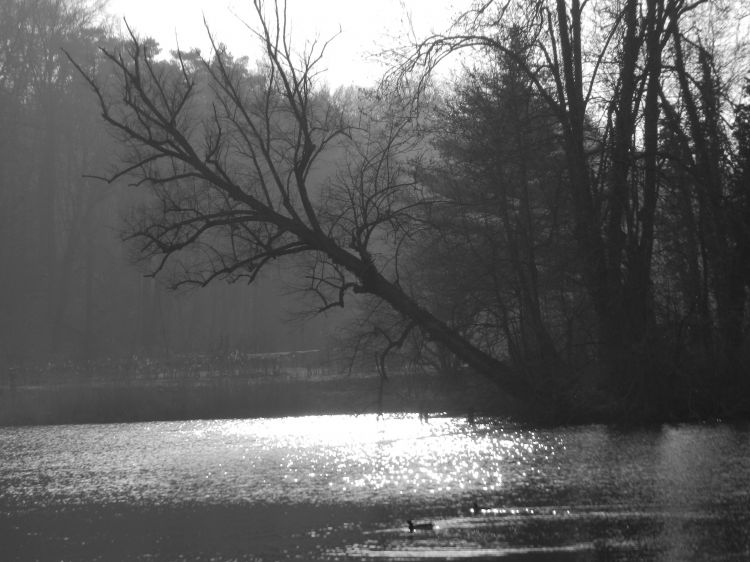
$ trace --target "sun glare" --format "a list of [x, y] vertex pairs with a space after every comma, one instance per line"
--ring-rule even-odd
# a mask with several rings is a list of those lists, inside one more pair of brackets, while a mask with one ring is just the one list
[[[451, 0], [421, 0], [406, 2], [399, 0], [381, 0], [377, 2], [368, 2], [345, 0], [287, 0], [287, 7], [293, 44], [298, 50], [302, 50], [314, 41], [322, 42], [334, 38], [327, 48], [322, 67], [325, 71], [323, 78], [330, 86], [369, 85], [379, 78], [385, 68], [379, 53], [407, 40], [413, 32], [418, 36], [447, 27], [454, 10]], [[214, 0], [209, 3], [197, 0], [109, 0], [109, 12], [117, 19], [125, 18], [130, 26], [141, 36], [149, 36], [157, 40], [165, 54], [178, 46], [182, 49], [199, 48], [204, 53], [210, 52], [210, 43], [203, 20], [219, 42], [224, 43], [234, 56], [248, 56], [251, 61], [260, 56], [258, 45], [248, 32], [244, 22], [254, 24], [251, 0]]]
[[358, 416], [342, 416], [332, 415], [273, 419], [219, 420], [199, 422], [186, 429], [198, 440], [209, 441], [219, 439], [227, 449], [242, 451], [242, 463], [247, 457], [246, 448], [250, 447], [272, 458], [280, 477], [277, 494], [287, 493], [285, 485], [306, 485], [325, 498], [344, 493], [349, 498], [363, 500], [382, 493], [396, 497], [451, 495], [461, 496], [473, 489], [491, 494], [499, 491], [505, 484], [509, 468], [516, 474], [518, 464], [527, 464], [540, 453], [541, 443], [528, 443], [528, 437], [515, 433], [479, 430], [461, 418], [436, 417], [424, 422], [415, 414], [377, 416], [370, 414]]

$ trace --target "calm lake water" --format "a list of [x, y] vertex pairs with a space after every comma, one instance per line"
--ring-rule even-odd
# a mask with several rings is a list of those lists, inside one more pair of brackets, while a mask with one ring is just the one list
[[[667, 426], [644, 430], [621, 430], [600, 426], [532, 430], [484, 419], [472, 425], [461, 419], [435, 416], [425, 424], [415, 415], [392, 415], [379, 419], [374, 416], [325, 416], [296, 418], [0, 428], [0, 560], [279, 560], [283, 559], [492, 560], [750, 560], [750, 430], [745, 426], [705, 425]], [[405, 520], [433, 523], [435, 529], [409, 533]], [[470, 513], [475, 501], [483, 511]]]

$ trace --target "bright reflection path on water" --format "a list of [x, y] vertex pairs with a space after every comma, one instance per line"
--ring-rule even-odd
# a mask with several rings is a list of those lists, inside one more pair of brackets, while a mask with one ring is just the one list
[[501, 487], [506, 464], [520, 462], [526, 455], [536, 453], [543, 446], [532, 441], [509, 438], [504, 434], [488, 433], [478, 437], [464, 421], [448, 418], [434, 418], [428, 423], [423, 423], [413, 416], [394, 416], [378, 419], [374, 416], [347, 417], [330, 416], [324, 417], [290, 419], [281, 424], [274, 420], [261, 422], [239, 421], [205, 429], [218, 431], [230, 436], [254, 436], [267, 456], [276, 451], [283, 482], [294, 484], [304, 482], [304, 487], [314, 489], [318, 500], [340, 501], [343, 496], [353, 501], [370, 501], [381, 496], [439, 494], [443, 495], [478, 489], [489, 491]]
[[[472, 425], [460, 418], [434, 417], [424, 424], [416, 415], [364, 415], [245, 420], [220, 420], [99, 425], [0, 428], [0, 539], [35, 545], [38, 537], [49, 536], [49, 552], [55, 553], [78, 532], [79, 546], [70, 548], [68, 559], [80, 559], [90, 540], [88, 529], [114, 552], [130, 547], [135, 554], [153, 554], [171, 541], [163, 559], [187, 558], [202, 551], [230, 553], [215, 560], [251, 559], [261, 548], [270, 553], [267, 560], [286, 559], [289, 545], [301, 548], [298, 558], [309, 560], [340, 556], [358, 559], [383, 558], [528, 556], [535, 560], [578, 559], [597, 552], [593, 559], [663, 560], [750, 559], [750, 429], [723, 425], [667, 426], [624, 431], [602, 425], [534, 430], [488, 420]], [[405, 527], [405, 518], [434, 521], [439, 530], [411, 535]], [[475, 501], [483, 508], [479, 517], [468, 512]], [[29, 549], [16, 560], [34, 559], [34, 546]], [[165, 521], [177, 521], [174, 531], [162, 530]], [[69, 536], [59, 531], [74, 516]], [[92, 559], [101, 559], [101, 547], [92, 548]], [[196, 539], [194, 546], [185, 546], [186, 535]], [[149, 536], [143, 551], [137, 541]]]
[[393, 501], [402, 498], [434, 496], [449, 504], [456, 497], [488, 496], [533, 477], [540, 463], [549, 465], [563, 445], [552, 436], [540, 440], [534, 432], [471, 426], [462, 419], [435, 417], [424, 423], [413, 415], [374, 416], [364, 415], [248, 420], [225, 420], [3, 429], [0, 434], [5, 445], [0, 473], [7, 485], [0, 495], [4, 503], [106, 502], [117, 501], [157, 503], [203, 502], [230, 503], [245, 502], [324, 503]]
[[[531, 455], [552, 454], [552, 447], [534, 440], [533, 434], [509, 434], [486, 431], [482, 434], [462, 420], [451, 418], [434, 418], [425, 424], [415, 416], [390, 416], [379, 418], [373, 415], [354, 417], [326, 416], [272, 420], [246, 420], [199, 422], [192, 430], [196, 439], [222, 442], [235, 447], [243, 447], [244, 457], [256, 473], [263, 474], [263, 497], [269, 501], [368, 502], [406, 496], [438, 495], [443, 497], [498, 490], [508, 476], [508, 467], [527, 463]], [[244, 487], [242, 498], [252, 500], [256, 498], [251, 487]], [[210, 477], [223, 476], [212, 473]]]

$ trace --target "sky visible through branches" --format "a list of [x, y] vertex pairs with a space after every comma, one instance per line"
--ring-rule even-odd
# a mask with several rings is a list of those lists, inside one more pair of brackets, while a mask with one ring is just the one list
[[[287, 1], [295, 45], [299, 48], [307, 42], [315, 40], [324, 41], [338, 34], [335, 40], [329, 45], [324, 63], [327, 71], [323, 79], [331, 86], [370, 85], [382, 75], [385, 66], [376, 57], [377, 53], [407, 39], [412, 30], [418, 37], [447, 28], [456, 9], [454, 0], [385, 0], [374, 2], [343, 0], [325, 0], [313, 2], [306, 0]], [[141, 35], [151, 36], [158, 41], [165, 54], [178, 45], [183, 51], [197, 46], [206, 55], [210, 50], [210, 43], [203, 22], [204, 17], [214, 36], [228, 47], [234, 56], [248, 56], [252, 60], [262, 56], [254, 39], [247, 31], [243, 21], [253, 23], [250, 0], [215, 0], [209, 3], [195, 0], [110, 0], [108, 10], [117, 20], [126, 19], [129, 25]]]

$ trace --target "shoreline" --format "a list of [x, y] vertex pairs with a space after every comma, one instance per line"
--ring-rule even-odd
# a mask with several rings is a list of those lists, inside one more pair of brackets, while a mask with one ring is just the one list
[[8, 386], [0, 386], [0, 427], [194, 420], [199, 419], [228, 419], [271, 418], [316, 415], [346, 415], [408, 413], [448, 415], [468, 418], [472, 416], [511, 420], [518, 424], [542, 427], [606, 424], [625, 429], [667, 424], [748, 423], [749, 419], [744, 415], [710, 416], [664, 416], [624, 419], [613, 411], [583, 408], [578, 415], [560, 418], [553, 415], [542, 416], [523, 410], [493, 387], [480, 381], [462, 387], [461, 378], [432, 375], [390, 376], [384, 383], [378, 375], [362, 375], [307, 379], [293, 377], [280, 380], [233, 377], [198, 380], [183, 379], [119, 382], [98, 381]]
[[393, 371], [386, 379], [371, 371], [353, 371], [313, 351], [243, 355], [236, 354], [225, 357], [178, 356], [167, 359], [136, 358], [23, 366], [0, 368], [0, 426], [45, 425], [92, 423], [116, 423], [202, 419], [253, 418], [337, 414], [396, 413], [423, 413], [444, 412], [457, 417], [493, 417], [539, 427], [597, 424], [609, 424], [620, 427], [642, 427], [662, 424], [736, 422], [750, 422], [750, 408], [742, 400], [743, 392], [735, 393], [735, 401], [718, 409], [711, 407], [712, 400], [703, 393], [686, 402], [678, 396], [666, 401], [663, 408], [654, 408], [658, 401], [639, 410], [626, 409], [614, 398], [595, 388], [561, 390], [580, 395], [575, 408], [555, 409], [554, 400], [547, 409], [514, 402], [486, 379], [465, 370], [452, 373]]
[[456, 389], [452, 383], [436, 376], [392, 376], [383, 383], [377, 375], [316, 379], [261, 380], [239, 377], [227, 377], [208, 380], [137, 381], [128, 383], [110, 383], [80, 382], [68, 384], [0, 387], [0, 426], [45, 425], [88, 423], [116, 423], [199, 419], [282, 417], [310, 415], [427, 412], [451, 412], [465, 417], [473, 410], [477, 415], [492, 414], [502, 415], [493, 408], [501, 399], [482, 387]]

